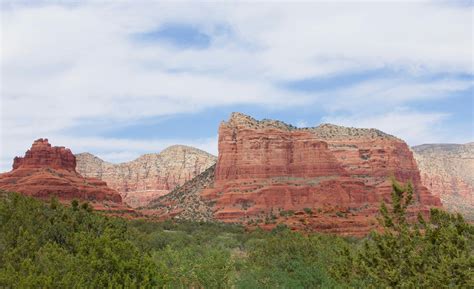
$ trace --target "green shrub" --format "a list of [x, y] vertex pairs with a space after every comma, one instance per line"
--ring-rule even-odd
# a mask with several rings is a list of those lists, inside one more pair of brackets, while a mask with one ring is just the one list
[[273, 230], [272, 235], [259, 242], [255, 240], [247, 245], [248, 257], [245, 263], [244, 269], [241, 273], [241, 277], [237, 282], [237, 288], [333, 288], [338, 286], [336, 281], [332, 278], [327, 270], [328, 266], [333, 260], [338, 258], [337, 250], [345, 241], [341, 238], [329, 236], [323, 236], [314, 234], [307, 236], [290, 231], [286, 226], [278, 226]]
[[150, 287], [154, 284], [154, 276], [151, 259], [138, 248], [133, 242], [134, 235], [127, 231], [127, 226], [124, 220], [101, 216], [87, 211], [78, 209], [78, 202], [73, 202], [73, 206], [69, 208], [56, 204], [49, 206], [31, 198], [16, 194], [11, 194], [0, 202], [0, 287], [15, 288], [96, 288], [118, 287], [121, 285]]
[[338, 211], [337, 213], [336, 211], [336, 216], [346, 218], [347, 216], [348, 215], [344, 212]]
[[[354, 238], [344, 238], [314, 233], [303, 234], [291, 231], [285, 224], [279, 224], [270, 233], [259, 228], [247, 232], [243, 226], [218, 223], [170, 220], [163, 222], [152, 222], [145, 220], [127, 220], [105, 216], [76, 203], [66, 207], [53, 200], [48, 204], [20, 195], [0, 192], [0, 287], [11, 288], [403, 288], [471, 288], [473, 261], [473, 228], [459, 216], [453, 216], [438, 210], [432, 210], [429, 222], [420, 217], [417, 223], [411, 225], [406, 219], [406, 211], [411, 200], [412, 187], [402, 187], [397, 184], [394, 188], [392, 205], [382, 205], [381, 223], [386, 231], [373, 235], [364, 242]], [[291, 215], [293, 211], [284, 211], [285, 216]]]
[[392, 201], [391, 205], [382, 204], [380, 211], [381, 215], [380, 223], [384, 230], [383, 233], [374, 232], [359, 249], [352, 253], [349, 247], [341, 251], [344, 261], [334, 267], [335, 276], [344, 282], [356, 284], [364, 284], [363, 287], [370, 288], [472, 288], [474, 284], [474, 275], [471, 270], [474, 266], [474, 227], [464, 221], [461, 215], [452, 215], [437, 209], [432, 209], [429, 223], [420, 214], [416, 223], [410, 223], [407, 219], [407, 211], [412, 202], [413, 190], [411, 183], [403, 186], [393, 180]]
[[292, 210], [283, 210], [281, 211], [280, 212], [280, 216], [284, 217], [293, 216], [295, 212]]

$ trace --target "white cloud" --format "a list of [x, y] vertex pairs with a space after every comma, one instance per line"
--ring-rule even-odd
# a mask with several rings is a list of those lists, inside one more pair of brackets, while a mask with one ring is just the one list
[[361, 114], [348, 116], [335, 116], [325, 117], [323, 121], [345, 126], [368, 128], [376, 128], [401, 138], [411, 145], [426, 143], [437, 143], [445, 140], [445, 136], [441, 130], [437, 130], [435, 127], [449, 116], [443, 113], [425, 113], [411, 110], [404, 108], [399, 108], [387, 113], [376, 115], [365, 115]]
[[[464, 89], [473, 83], [465, 80], [439, 80], [431, 82], [409, 81], [405, 79], [387, 79], [335, 90], [327, 94], [300, 93], [283, 89], [278, 82], [380, 68], [399, 70], [409, 75], [421, 75], [433, 73], [473, 73], [473, 50], [472, 7], [454, 7], [427, 2], [353, 3], [259, 3], [205, 4], [110, 1], [90, 1], [61, 5], [48, 1], [30, 5], [18, 5], [14, 1], [2, 7], [0, 75], [0, 109], [1, 167], [11, 160], [13, 154], [22, 154], [35, 138], [50, 136], [55, 144], [69, 146], [75, 149], [95, 151], [119, 160], [152, 148], [150, 144], [163, 148], [165, 144], [160, 141], [97, 138], [93, 137], [60, 137], [64, 132], [81, 125], [84, 121], [130, 121], [145, 117], [192, 112], [215, 107], [240, 104], [280, 107], [318, 105], [327, 110], [329, 119], [339, 120], [337, 112], [341, 110], [352, 113], [348, 119], [369, 126], [375, 126], [369, 121], [390, 121], [391, 106], [408, 106], [410, 101], [444, 96], [451, 92]], [[182, 50], [156, 44], [146, 44], [134, 41], [133, 34], [157, 29], [164, 23], [190, 23], [210, 35], [213, 43], [208, 49]], [[443, 118], [435, 113], [425, 112], [414, 123], [431, 138], [429, 125]], [[193, 142], [213, 152], [209, 143], [199, 141], [170, 139], [165, 142]], [[231, 34], [218, 34], [218, 25], [229, 27]], [[364, 123], [356, 113], [362, 109], [369, 117]], [[408, 138], [424, 136], [412, 127]]]
[[[54, 135], [48, 137], [49, 142], [54, 146], [64, 146], [70, 148], [73, 153], [90, 152], [107, 161], [115, 163], [129, 161], [136, 158], [145, 153], [156, 153], [172, 145], [181, 144], [199, 148], [212, 154], [217, 155], [217, 136], [206, 138], [190, 140], [191, 139], [137, 139], [115, 138], [91, 137], [73, 137], [61, 135]], [[43, 134], [29, 140], [25, 138], [20, 138], [11, 140], [2, 143], [2, 157], [0, 160], [0, 172], [10, 170], [13, 156], [23, 156], [25, 151], [30, 148], [33, 140], [44, 136]]]
[[460, 91], [465, 91], [474, 85], [473, 80], [441, 79], [435, 81], [419, 80], [415, 80], [400, 78], [389, 78], [391, 79], [368, 80], [357, 83], [357, 84], [332, 91], [320, 95], [321, 99], [323, 97], [328, 100], [324, 104], [328, 111], [333, 111], [342, 110], [354, 112], [358, 112], [362, 111], [369, 112], [389, 110], [402, 104], [408, 104], [414, 101], [431, 101], [447, 97], [451, 94]]

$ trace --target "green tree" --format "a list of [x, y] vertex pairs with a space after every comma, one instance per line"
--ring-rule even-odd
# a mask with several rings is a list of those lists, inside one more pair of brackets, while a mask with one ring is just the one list
[[327, 269], [334, 258], [338, 258], [336, 248], [340, 248], [344, 240], [333, 236], [328, 236], [316, 234], [308, 235], [293, 232], [284, 226], [280, 226], [269, 235], [265, 235], [263, 239], [254, 239], [248, 242], [248, 257], [244, 265], [243, 271], [240, 278], [237, 283], [237, 288], [333, 288], [338, 286], [334, 279], [328, 274]]
[[465, 222], [461, 215], [452, 215], [438, 209], [431, 209], [430, 214], [430, 220], [426, 222], [420, 213], [416, 222], [409, 223], [407, 211], [413, 199], [413, 187], [410, 182], [404, 186], [393, 180], [392, 191], [392, 203], [388, 205], [382, 203], [380, 211], [381, 217], [379, 221], [383, 229], [382, 233], [374, 232], [358, 251], [353, 254], [348, 247], [341, 252], [344, 261], [334, 266], [334, 273], [338, 278], [350, 283], [369, 288], [474, 288], [474, 277], [472, 271], [474, 267], [474, 227]]
[[74, 209], [72, 210], [77, 210], [79, 206], [79, 201], [77, 199], [73, 199], [71, 202], [71, 207]]
[[67, 208], [57, 203], [48, 206], [37, 200], [17, 194], [10, 194], [0, 201], [0, 287], [12, 288], [153, 288], [156, 284], [156, 272], [150, 256], [138, 248], [135, 244], [136, 234], [128, 228], [126, 221], [115, 218], [106, 217], [86, 210], [79, 210], [77, 205]]

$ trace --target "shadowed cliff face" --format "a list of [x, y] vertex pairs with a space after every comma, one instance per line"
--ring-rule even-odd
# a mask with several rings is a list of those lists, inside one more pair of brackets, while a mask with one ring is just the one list
[[422, 182], [433, 194], [440, 197], [444, 207], [449, 211], [462, 213], [468, 219], [474, 221], [474, 143], [468, 143], [466, 144], [432, 144], [416, 146], [412, 148], [419, 167], [421, 172]]
[[125, 202], [132, 207], [140, 207], [145, 206], [153, 199], [165, 195], [177, 186], [183, 184], [216, 163], [216, 157], [198, 149], [186, 146], [176, 145], [168, 148], [158, 154], [148, 154], [141, 156], [134, 161], [118, 164], [114, 164], [106, 162], [88, 153], [77, 154], [77, 168], [78, 172], [87, 177], [92, 177], [100, 179], [106, 182], [108, 186], [118, 191], [122, 196]]
[[19, 192], [30, 196], [47, 199], [54, 195], [61, 201], [69, 201], [73, 199], [79, 199], [85, 201], [90, 201], [96, 209], [113, 210], [128, 210], [128, 207], [122, 204], [122, 198], [117, 192], [107, 187], [106, 182], [91, 178], [84, 178], [75, 171], [76, 159], [69, 149], [62, 147], [52, 147], [49, 143], [47, 139], [38, 139], [33, 144], [31, 148], [26, 152], [24, 157], [15, 157], [13, 165], [13, 170], [6, 173], [0, 174], [0, 190]]
[[235, 112], [228, 121], [221, 123], [219, 130], [219, 155], [212, 180], [205, 176], [206, 183], [197, 190], [185, 186], [154, 202], [155, 206], [161, 202], [161, 210], [167, 214], [179, 217], [192, 218], [192, 206], [179, 204], [187, 201], [187, 192], [191, 195], [199, 194], [204, 203], [212, 207], [212, 218], [223, 221], [249, 223], [266, 222], [269, 227], [273, 223], [284, 222], [298, 229], [308, 229], [355, 235], [364, 234], [375, 225], [375, 216], [381, 201], [390, 201], [391, 176], [402, 182], [412, 181], [417, 193], [414, 197], [416, 204], [411, 210], [426, 212], [430, 206], [439, 206], [440, 202], [438, 198], [431, 195], [421, 183], [420, 175], [412, 153], [407, 145], [399, 139], [374, 129], [357, 129], [325, 124], [315, 128], [300, 129], [279, 121], [267, 120], [258, 121], [248, 116]]

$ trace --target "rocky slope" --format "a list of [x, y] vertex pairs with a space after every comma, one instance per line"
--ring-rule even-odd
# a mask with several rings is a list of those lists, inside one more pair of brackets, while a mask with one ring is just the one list
[[145, 206], [151, 200], [168, 193], [178, 185], [182, 185], [211, 166], [216, 163], [216, 157], [198, 149], [186, 146], [176, 145], [168, 148], [157, 154], [148, 154], [141, 156], [134, 161], [117, 164], [108, 163], [93, 155], [88, 153], [84, 153], [76, 155], [77, 161], [77, 170], [84, 176], [97, 178], [106, 182], [108, 186], [118, 191], [122, 196], [125, 202], [134, 208]]
[[435, 195], [439, 196], [446, 209], [453, 212], [458, 212], [464, 215], [469, 220], [474, 221], [474, 142], [464, 144], [431, 144], [416, 146], [412, 148], [420, 170], [423, 184]]
[[216, 165], [215, 164], [203, 172], [189, 181], [185, 182], [182, 186], [178, 186], [168, 194], [151, 200], [147, 207], [143, 208], [141, 212], [150, 215], [154, 215], [158, 212], [163, 219], [173, 217], [177, 219], [182, 219], [198, 221], [211, 221], [215, 220], [213, 214], [213, 202], [202, 198], [201, 193], [202, 190], [213, 186], [215, 170]]
[[[375, 216], [381, 201], [390, 199], [390, 179], [391, 175], [401, 182], [412, 181], [416, 190], [414, 211], [426, 212], [430, 206], [440, 206], [440, 200], [432, 195], [421, 183], [420, 175], [412, 153], [407, 145], [399, 139], [374, 129], [357, 129], [325, 124], [315, 128], [297, 128], [278, 121], [268, 120], [259, 121], [239, 113], [233, 113], [228, 122], [221, 123], [219, 130], [219, 154], [214, 173], [210, 171], [197, 177], [193, 182], [199, 184], [198, 189], [189, 182], [166, 196], [152, 202], [149, 208], [158, 209], [162, 215], [183, 218], [204, 218], [230, 222], [238, 222], [271, 226], [279, 222], [284, 222], [296, 229], [306, 229], [353, 235], [362, 235], [375, 226]], [[195, 209], [191, 204], [196, 202], [197, 195], [201, 206]]]
[[52, 196], [56, 196], [61, 201], [68, 202], [73, 199], [79, 199], [85, 201], [89, 201], [96, 209], [103, 210], [129, 210], [129, 208], [122, 203], [122, 199], [119, 193], [114, 190], [107, 187], [106, 183], [100, 180], [92, 178], [85, 178], [76, 172], [76, 159], [70, 150], [64, 147], [52, 147], [49, 143], [47, 139], [37, 139], [33, 144], [31, 148], [26, 152], [24, 157], [15, 157], [12, 171], [0, 174], [0, 190], [11, 191], [22, 193], [31, 196], [44, 199], [48, 199]]

